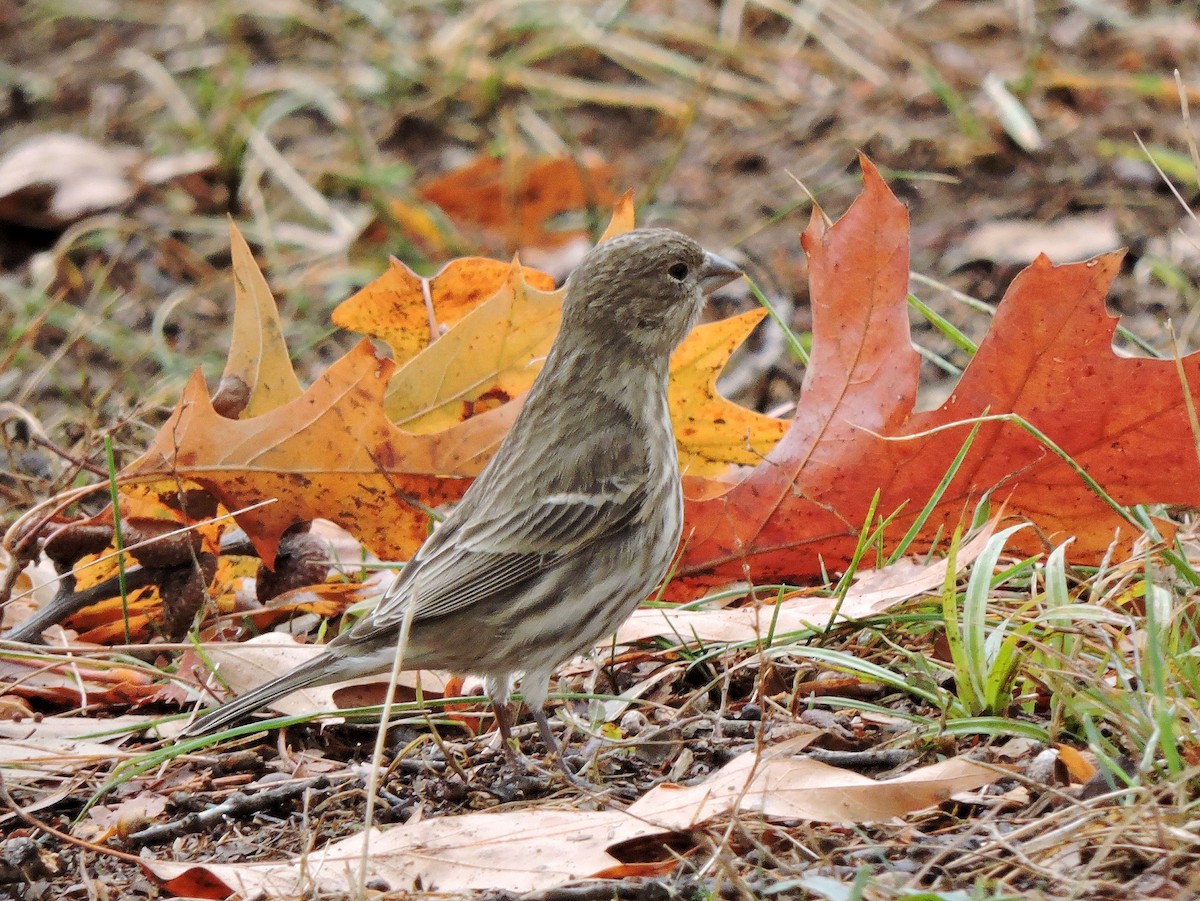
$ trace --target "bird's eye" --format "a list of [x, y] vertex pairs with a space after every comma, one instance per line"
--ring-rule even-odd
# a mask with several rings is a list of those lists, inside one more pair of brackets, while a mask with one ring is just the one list
[[671, 278], [677, 281], [683, 281], [687, 276], [690, 268], [684, 263], [677, 263], [669, 268], [668, 273]]

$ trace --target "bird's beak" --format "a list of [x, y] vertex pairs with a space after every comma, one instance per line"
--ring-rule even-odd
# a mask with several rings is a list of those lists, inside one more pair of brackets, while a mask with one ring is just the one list
[[743, 274], [737, 266], [722, 257], [710, 252], [705, 252], [704, 261], [700, 270], [700, 280], [703, 293], [707, 295], [737, 278]]

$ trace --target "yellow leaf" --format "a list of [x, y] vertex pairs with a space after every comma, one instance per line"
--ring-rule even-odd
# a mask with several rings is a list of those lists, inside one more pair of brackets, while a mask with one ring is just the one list
[[614, 210], [610, 222], [598, 243], [602, 243], [615, 236], [633, 230], [635, 226], [635, 211], [633, 190], [629, 189], [621, 196], [614, 205]]
[[717, 322], [699, 326], [688, 336], [672, 356], [669, 407], [679, 449], [681, 470], [691, 476], [713, 476], [721, 474], [730, 464], [757, 464], [787, 431], [789, 421], [772, 418], [735, 404], [717, 393], [716, 381], [731, 355], [767, 313], [758, 309]]
[[412, 433], [425, 434], [444, 430], [483, 411], [507, 402], [529, 390], [560, 327], [563, 291], [543, 292], [527, 285], [518, 262], [511, 265], [505, 284], [493, 297], [464, 317], [451, 331], [406, 364], [392, 378], [385, 401], [385, 411], [395, 424]]
[[[392, 348], [394, 362], [401, 365], [409, 361], [502, 287], [509, 274], [511, 264], [484, 258], [471, 257], [453, 260], [431, 278], [425, 279], [394, 258], [389, 270], [334, 309], [332, 319], [337, 326], [382, 339]], [[552, 277], [527, 267], [523, 273], [528, 284], [543, 290], [554, 290]]]
[[[440, 431], [517, 398], [530, 388], [559, 329], [563, 291], [550, 291], [542, 273], [512, 263], [490, 298], [480, 304], [476, 295], [460, 301], [474, 283], [472, 273], [484, 266], [488, 270], [480, 282], [493, 285], [495, 261], [475, 259], [452, 262], [430, 282], [430, 295], [436, 307], [458, 311], [455, 326], [404, 364], [392, 379], [386, 399], [386, 411], [395, 424], [412, 433], [427, 434]], [[617, 202], [602, 241], [634, 228], [633, 193], [629, 191]], [[368, 332], [381, 337], [385, 328], [399, 323], [394, 312], [380, 313], [389, 317], [387, 326], [373, 325]]]
[[255, 416], [276, 408], [300, 396], [302, 389], [291, 363], [276, 304], [268, 285], [244, 238], [231, 219], [230, 234], [233, 273], [235, 284], [235, 307], [231, 345], [222, 379], [213, 401], [219, 410], [225, 416]]

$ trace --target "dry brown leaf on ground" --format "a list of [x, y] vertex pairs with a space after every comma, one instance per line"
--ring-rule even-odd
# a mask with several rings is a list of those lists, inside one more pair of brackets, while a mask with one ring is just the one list
[[30, 730], [32, 734], [22, 738], [5, 735], [0, 742], [0, 774], [8, 786], [27, 786], [60, 781], [62, 777], [110, 765], [114, 757], [114, 747], [100, 742], [40, 734], [37, 730]]
[[[679, 609], [672, 607], [644, 607], [637, 610], [619, 627], [616, 636], [617, 644], [632, 644], [656, 637], [675, 639], [686, 645], [708, 642], [737, 643], [763, 641], [796, 632], [810, 630], [823, 631], [835, 623], [861, 619], [876, 615], [910, 598], [943, 587], [949, 566], [948, 558], [942, 557], [927, 563], [904, 559], [886, 567], [861, 573], [842, 598], [795, 593], [774, 603], [707, 610]], [[993, 520], [960, 546], [956, 558], [956, 566], [960, 572], [971, 565], [991, 539], [997, 521]]]
[[854, 772], [793, 755], [814, 738], [804, 734], [765, 751], [761, 756], [754, 752], [743, 753], [705, 782], [685, 787], [669, 784], [657, 786], [629, 807], [626, 812], [669, 830], [682, 830], [737, 810], [739, 815], [755, 814], [781, 819], [826, 822], [881, 822], [941, 803], [954, 794], [994, 782], [999, 776], [997, 769], [957, 757], [918, 769], [893, 779], [873, 780]]
[[47, 658], [37, 654], [15, 655], [0, 658], [0, 684], [4, 684], [6, 693], [17, 697], [35, 699], [64, 708], [109, 704], [136, 704], [154, 695], [158, 688], [155, 680], [144, 671], [124, 666], [114, 666], [84, 659], [70, 658]]
[[159, 718], [135, 715], [126, 715], [99, 720], [81, 716], [49, 716], [19, 721], [0, 721], [0, 772], [6, 784], [28, 786], [62, 782], [62, 776], [73, 776], [109, 765], [121, 753], [118, 749], [132, 734], [152, 727]]
[[[264, 683], [275, 676], [307, 661], [324, 651], [324, 646], [300, 642], [288, 636], [274, 633], [256, 636], [244, 642], [224, 642], [201, 645], [206, 663], [211, 665], [211, 671], [198, 655], [188, 655], [180, 664], [181, 674], [205, 682], [210, 690], [222, 686], [235, 696]], [[388, 683], [386, 674], [381, 677], [368, 677], [327, 686], [310, 687], [279, 698], [269, 705], [271, 709], [285, 715], [301, 715], [361, 706], [370, 703], [382, 703], [382, 692], [375, 692], [373, 687]], [[445, 673], [426, 671], [405, 671], [399, 675], [397, 701], [410, 699], [419, 685], [422, 694], [440, 697], [449, 679]]]
[[371, 549], [385, 557], [406, 557], [422, 543], [427, 533], [427, 514], [412, 501], [431, 506], [458, 499], [468, 483], [460, 477], [474, 475], [479, 467], [456, 458], [454, 433], [418, 437], [398, 430], [384, 415], [382, 400], [394, 364], [376, 357], [370, 342], [364, 341], [331, 366], [299, 399], [251, 419], [229, 420], [215, 413], [199, 372], [190, 381], [178, 406], [144, 455], [121, 472], [122, 481], [170, 483], [179, 478], [201, 484], [229, 510], [244, 510], [237, 518], [267, 566], [272, 565], [280, 537], [294, 522], [324, 517], [355, 531]]
[[[594, 811], [532, 809], [436, 818], [385, 831], [371, 830], [369, 876], [395, 890], [417, 886], [442, 892], [481, 889], [531, 891], [591, 877], [620, 863], [606, 851], [615, 839], [637, 836], [624, 833], [632, 821], [619, 811]], [[168, 891], [189, 897], [224, 898], [235, 891], [244, 896], [288, 897], [309, 891], [350, 892], [364, 845], [361, 833], [308, 854], [305, 861], [235, 864], [146, 861], [142, 864]]]
[[124, 836], [146, 826], [163, 815], [171, 801], [167, 796], [153, 791], [144, 790], [113, 804], [96, 804], [88, 809], [86, 822], [77, 824], [74, 834], [86, 841], [101, 842], [111, 835]]
[[569, 158], [532, 159], [513, 155], [503, 159], [487, 156], [422, 186], [420, 193], [424, 199], [437, 205], [456, 224], [505, 239], [510, 248], [552, 247], [588, 233], [582, 227], [555, 229], [551, 222], [560, 214], [610, 208], [616, 199], [611, 187], [612, 167], [595, 161], [582, 161]]
[[[533, 891], [588, 878], [620, 877], [626, 866], [609, 850], [636, 838], [644, 854], [653, 846], [648, 838], [698, 828], [729, 816], [850, 822], [889, 820], [939, 803], [956, 793], [995, 781], [997, 770], [954, 758], [881, 782], [795, 756], [814, 736], [802, 734], [762, 753], [745, 752], [700, 784], [685, 788], [672, 785], [658, 786], [626, 810], [591, 811], [540, 809], [475, 813], [442, 817], [371, 833], [369, 875], [397, 891], [417, 886], [442, 892], [499, 889], [515, 892]], [[288, 862], [238, 865], [144, 861], [148, 870], [174, 892], [192, 894], [217, 881], [225, 893], [291, 895], [301, 890], [350, 891], [364, 844], [360, 834]], [[664, 843], [660, 861], [674, 865], [677, 858]]]
[[[1105, 294], [1121, 258], [1113, 253], [1083, 263], [1055, 266], [1042, 257], [1017, 277], [1001, 304], [991, 329], [947, 402], [934, 412], [914, 412], [920, 362], [911, 342], [906, 303], [908, 268], [908, 215], [867, 160], [863, 160], [864, 192], [831, 229], [815, 214], [802, 240], [809, 255], [815, 342], [794, 420], [787, 434], [754, 470], [735, 486], [693, 479], [687, 487], [687, 541], [680, 572], [704, 584], [743, 579], [762, 583], [820, 575], [822, 565], [836, 572], [850, 560], [876, 490], [881, 516], [901, 510], [885, 530], [886, 544], [904, 533], [950, 467], [978, 416], [1017, 413], [1050, 437], [1120, 503], [1200, 504], [1200, 468], [1174, 361], [1119, 358], [1111, 349], [1116, 320], [1105, 312]], [[919, 534], [918, 549], [963, 519], [988, 490], [1010, 515], [1030, 518], [1039, 528], [1014, 536], [1016, 549], [1036, 553], [1074, 536], [1067, 555], [1081, 563], [1099, 561], [1119, 528], [1126, 549], [1139, 531], [1115, 512], [1058, 457], [1014, 422], [983, 423], [961, 468]], [[1200, 357], [1192, 354], [1182, 360], [1193, 395], [1200, 386]]]

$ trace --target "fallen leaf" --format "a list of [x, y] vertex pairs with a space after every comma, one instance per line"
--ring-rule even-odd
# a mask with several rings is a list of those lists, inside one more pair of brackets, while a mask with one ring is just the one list
[[[1200, 470], [1174, 361], [1119, 358], [1111, 348], [1116, 320], [1105, 312], [1105, 294], [1120, 264], [1119, 253], [1057, 267], [1042, 257], [1017, 277], [998, 309], [993, 325], [946, 404], [932, 412], [914, 413], [920, 361], [911, 344], [907, 314], [908, 215], [867, 160], [863, 161], [865, 191], [832, 229], [816, 214], [802, 240], [810, 257], [814, 334], [813, 351], [792, 426], [763, 462], [735, 486], [691, 479], [686, 486], [685, 548], [679, 573], [701, 585], [748, 579], [760, 584], [815, 576], [843, 568], [851, 558], [875, 491], [880, 491], [879, 514], [898, 512], [885, 531], [885, 545], [904, 533], [945, 474], [979, 416], [1012, 412], [1044, 432], [1100, 483], [1118, 503], [1200, 504]], [[1098, 562], [1119, 532], [1124, 549], [1140, 531], [1112, 510], [1068, 466], [1015, 422], [984, 422], [961, 467], [919, 535], [913, 550], [924, 550], [936, 534], [956, 525], [989, 490], [1010, 515], [1032, 519], [1039, 528], [1017, 534], [1010, 544], [1017, 552], [1038, 553], [1073, 536], [1068, 555], [1078, 563]], [[1200, 384], [1200, 357], [1192, 354], [1182, 360], [1193, 395]]]
[[1072, 783], [1079, 784], [1086, 784], [1096, 776], [1097, 769], [1092, 761], [1088, 759], [1078, 750], [1068, 745], [1056, 744], [1055, 749], [1058, 754], [1058, 758], [1064, 765]]
[[[942, 587], [949, 567], [949, 558], [942, 557], [926, 564], [904, 559], [884, 568], [863, 573], [849, 588], [843, 598], [810, 596], [804, 593], [769, 604], [708, 610], [682, 609], [664, 606], [639, 608], [616, 631], [616, 644], [632, 644], [654, 638], [675, 639], [687, 646], [708, 642], [743, 643], [760, 641], [802, 631], [823, 631], [834, 624], [874, 616], [906, 600]], [[959, 571], [965, 570], [982, 552], [993, 533], [996, 523], [995, 519], [989, 525], [959, 547], [956, 561]]]
[[[324, 650], [324, 646], [303, 643], [284, 635], [272, 633], [256, 636], [244, 642], [204, 644], [203, 648], [206, 659], [212, 666], [215, 677], [211, 685], [225, 685], [233, 696], [241, 694], [317, 656]], [[364, 701], [365, 696], [374, 692], [364, 690], [364, 686], [387, 685], [387, 674], [322, 686], [305, 688], [276, 699], [269, 705], [270, 709], [285, 715], [303, 715], [382, 702], [382, 695], [378, 701]], [[397, 695], [398, 701], [414, 694], [417, 687], [427, 696], [440, 696], [448, 679], [447, 674], [429, 671], [406, 671], [401, 673], [398, 685], [411, 691]], [[190, 673], [195, 665], [194, 661], [187, 669]]]
[[67, 708], [74, 708], [96, 704], [132, 704], [143, 701], [158, 689], [145, 671], [76, 658], [50, 658], [37, 654], [0, 658], [0, 684], [4, 684], [6, 692], [24, 698], [34, 698]]
[[117, 207], [131, 200], [136, 192], [131, 172], [140, 154], [131, 147], [107, 147], [77, 135], [62, 133], [49, 133], [33, 137], [16, 145], [0, 161], [0, 219], [40, 228], [60, 227], [93, 212]]
[[202, 485], [227, 509], [240, 512], [235, 516], [267, 566], [272, 566], [280, 537], [295, 522], [324, 517], [353, 530], [381, 557], [400, 558], [409, 556], [427, 536], [428, 517], [423, 505], [435, 506], [462, 497], [467, 477], [477, 473], [481, 463], [463, 455], [463, 436], [470, 447], [480, 444], [478, 433], [490, 427], [481, 416], [446, 434], [414, 436], [395, 428], [383, 413], [382, 400], [394, 363], [377, 358], [369, 342], [363, 341], [328, 369], [304, 394], [287, 404], [250, 419], [230, 420], [215, 413], [199, 371], [190, 380], [180, 402], [145, 454], [121, 471], [122, 482], [154, 482], [171, 488], [179, 478]]
[[[232, 267], [235, 287], [235, 303], [231, 345], [221, 383], [213, 400], [215, 406], [222, 414], [231, 418], [256, 416], [295, 400], [303, 391], [292, 365], [276, 303], [265, 279], [240, 231], [230, 219]], [[222, 404], [220, 398], [223, 393], [234, 399], [232, 411]]]
[[412, 433], [425, 434], [445, 430], [485, 409], [506, 403], [529, 390], [560, 327], [563, 291], [542, 291], [527, 284], [520, 266], [514, 262], [500, 286], [487, 301], [466, 314], [451, 331], [403, 365], [392, 378], [385, 401], [388, 417], [397, 425]]
[[[379, 338], [388, 344], [398, 365], [402, 365], [439, 338], [448, 329], [506, 285], [513, 264], [488, 259], [472, 257], [452, 260], [430, 279], [422, 278], [398, 260], [393, 259], [389, 270], [336, 307], [332, 315], [333, 322], [342, 328]], [[522, 271], [526, 284], [535, 290], [552, 291], [555, 287], [552, 278], [526, 266]]]
[[1049, 222], [1021, 220], [994, 220], [975, 226], [959, 243], [946, 254], [945, 263], [952, 270], [975, 260], [985, 260], [1003, 264], [1029, 264], [1043, 254], [1053, 260], [1068, 261], [1091, 257], [1119, 248], [1122, 243], [1116, 229], [1114, 215], [1106, 212], [1065, 217]]
[[14, 146], [0, 160], [0, 219], [44, 229], [59, 228], [90, 214], [119, 207], [134, 199], [142, 184], [158, 184], [210, 169], [216, 164], [216, 154], [209, 151], [190, 152], [147, 160], [142, 152], [132, 147], [103, 145], [75, 134], [51, 132], [28, 138]]
[[421, 197], [437, 205], [458, 225], [476, 228], [506, 239], [510, 248], [555, 246], [586, 232], [583, 228], [555, 229], [550, 221], [561, 214], [611, 207], [616, 198], [609, 187], [612, 168], [606, 164], [569, 158], [533, 159], [513, 157], [503, 159], [487, 156], [425, 184], [420, 190]]
[[0, 743], [0, 774], [8, 786], [29, 786], [83, 771], [111, 765], [116, 753], [112, 745], [99, 742], [34, 734], [24, 738], [5, 737]]
[[758, 309], [719, 321], [698, 326], [690, 333], [671, 358], [668, 403], [679, 452], [681, 470], [693, 476], [720, 475], [732, 464], [757, 464], [788, 430], [789, 422], [761, 414], [730, 401], [718, 393], [717, 380], [735, 350], [766, 315], [766, 310]]
[[[688, 787], [661, 784], [626, 810], [537, 809], [493, 811], [441, 817], [370, 833], [369, 875], [395, 892], [420, 887], [445, 893], [485, 889], [524, 892], [543, 890], [565, 883], [627, 873], [626, 867], [608, 849], [638, 838], [644, 853], [651, 849], [649, 838], [691, 828], [737, 813], [744, 818], [756, 816], [836, 822], [884, 821], [937, 804], [953, 794], [995, 781], [996, 770], [958, 758], [913, 771], [898, 779], [878, 781], [791, 755], [813, 739], [805, 734], [761, 753], [744, 752], [703, 783]], [[218, 882], [227, 894], [289, 896], [301, 891], [349, 892], [364, 847], [361, 833], [286, 862], [254, 864], [196, 864], [146, 860], [142, 864], [161, 882], [177, 892]], [[649, 866], [678, 860], [664, 844], [661, 861], [646, 861]]]
[[887, 780], [876, 780], [810, 759], [791, 756], [816, 736], [804, 735], [767, 750], [760, 756], [755, 752], [744, 753], [722, 768], [714, 777], [692, 786], [658, 785], [625, 810], [631, 816], [648, 820], [667, 830], [684, 830], [737, 809], [740, 815], [754, 813], [764, 817], [843, 823], [882, 822], [941, 803], [954, 794], [996, 781], [997, 769], [957, 757]]

